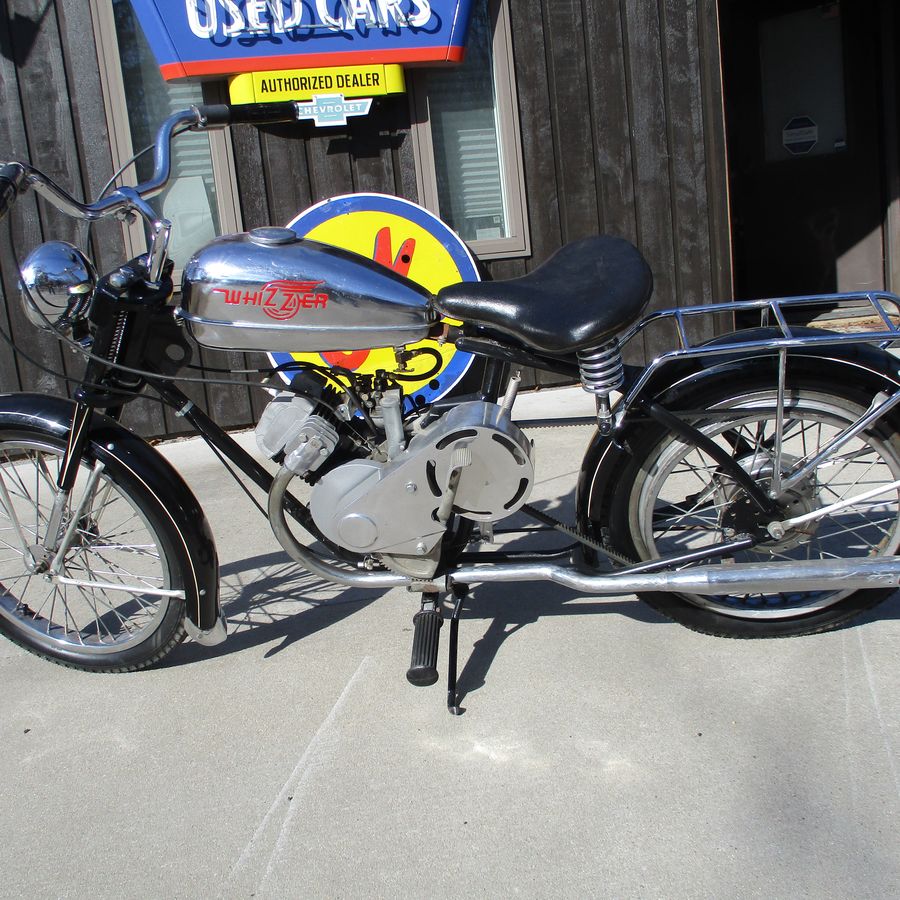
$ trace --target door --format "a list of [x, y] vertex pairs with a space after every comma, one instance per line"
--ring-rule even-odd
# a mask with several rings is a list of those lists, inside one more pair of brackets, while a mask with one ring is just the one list
[[736, 295], [743, 298], [884, 289], [884, 235], [883, 138], [880, 126], [881, 69], [878, 1], [870, 0], [818, 3], [801, 0], [720, 0]]

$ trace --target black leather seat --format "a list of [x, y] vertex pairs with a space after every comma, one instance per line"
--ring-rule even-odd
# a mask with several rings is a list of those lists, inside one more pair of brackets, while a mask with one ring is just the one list
[[437, 294], [436, 305], [441, 313], [469, 324], [483, 325], [543, 353], [559, 355], [602, 345], [637, 319], [649, 300], [652, 292], [652, 273], [640, 252], [629, 242], [620, 238], [597, 236], [567, 244], [534, 271], [523, 277], [503, 281], [458, 283], [444, 288]]

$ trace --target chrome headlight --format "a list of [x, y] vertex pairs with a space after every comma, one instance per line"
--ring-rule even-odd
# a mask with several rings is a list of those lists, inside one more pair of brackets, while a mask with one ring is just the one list
[[20, 290], [26, 314], [32, 323], [43, 330], [66, 332], [70, 330], [73, 324], [88, 315], [97, 278], [95, 269], [86, 256], [75, 246], [63, 241], [51, 241], [41, 245], [29, 254], [20, 271]]

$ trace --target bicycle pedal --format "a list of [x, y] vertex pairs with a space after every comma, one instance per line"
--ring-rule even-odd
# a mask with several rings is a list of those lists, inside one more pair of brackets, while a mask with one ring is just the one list
[[410, 667], [406, 674], [407, 680], [414, 686], [430, 686], [438, 680], [437, 661], [439, 642], [439, 633], [443, 623], [441, 612], [437, 608], [419, 611], [413, 618], [414, 632]]

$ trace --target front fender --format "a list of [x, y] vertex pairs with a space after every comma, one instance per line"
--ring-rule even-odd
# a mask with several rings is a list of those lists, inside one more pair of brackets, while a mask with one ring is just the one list
[[[789, 356], [792, 371], [832, 379], [843, 379], [873, 392], [900, 388], [900, 359], [882, 349], [862, 343], [790, 349]], [[603, 436], [596, 432], [583, 458], [576, 494], [576, 515], [579, 528], [587, 533], [593, 523], [605, 523], [608, 503], [615, 485], [630, 455], [629, 445], [639, 426], [634, 415], [629, 413], [612, 436]], [[738, 379], [761, 374], [777, 376], [777, 352], [763, 351], [750, 356], [730, 355], [681, 360], [660, 368], [648, 381], [637, 399], [656, 399], [676, 387], [681, 391], [701, 390], [709, 380], [725, 377]], [[783, 336], [778, 329], [751, 329], [716, 338], [711, 344], [755, 341], [770, 335]], [[794, 328], [796, 335], [822, 333], [816, 329]]]
[[[185, 572], [184, 585], [187, 617], [202, 631], [213, 629], [218, 623], [218, 596], [219, 576], [217, 555], [213, 535], [202, 509], [189, 487], [169, 462], [142, 439], [99, 411], [94, 411], [89, 437], [98, 460], [102, 462], [113, 459], [149, 490], [170, 520], [184, 545], [185, 554], [191, 571]], [[9, 424], [41, 429], [64, 439], [68, 436], [74, 404], [62, 398], [35, 394], [9, 394], [0, 396], [0, 413]]]

